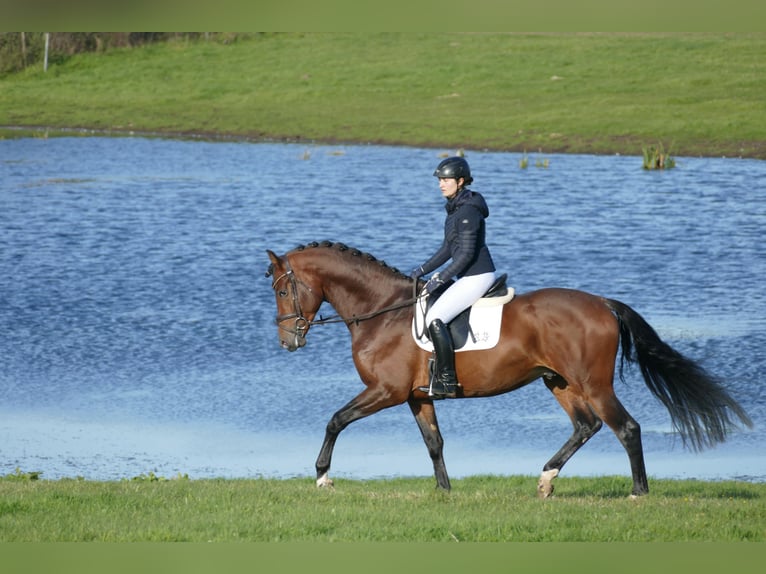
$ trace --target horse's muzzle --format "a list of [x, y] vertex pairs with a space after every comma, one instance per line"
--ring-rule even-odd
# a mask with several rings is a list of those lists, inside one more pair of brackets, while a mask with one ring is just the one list
[[[277, 316], [275, 322], [282, 336], [280, 338], [280, 346], [288, 351], [292, 352], [306, 345], [306, 334], [310, 326], [309, 320], [299, 315], [283, 315]], [[292, 329], [282, 326], [282, 321], [287, 320], [295, 317], [295, 325]]]
[[306, 345], [306, 337], [296, 334], [290, 342], [284, 339], [281, 339], [280, 342], [281, 347], [289, 351], [289, 352], [293, 352]]

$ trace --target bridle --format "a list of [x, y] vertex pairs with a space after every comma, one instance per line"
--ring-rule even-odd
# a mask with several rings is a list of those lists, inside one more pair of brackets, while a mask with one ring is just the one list
[[[290, 265], [289, 260], [285, 257], [286, 272], [273, 280], [272, 284], [272, 288], [276, 291], [278, 283], [285, 277], [289, 280], [291, 287], [294, 312], [285, 314], [278, 314], [275, 319], [277, 327], [295, 337], [295, 342], [296, 346], [301, 347], [305, 345], [305, 336], [308, 329], [315, 323], [304, 316], [300, 304], [297, 287], [298, 283], [304, 286], [314, 296], [319, 297], [308, 284], [296, 277], [296, 276]], [[295, 321], [292, 329], [281, 324], [293, 318]]]
[[[302, 312], [297, 288], [298, 284], [302, 285], [315, 297], [322, 298], [308, 284], [296, 276], [285, 255], [285, 272], [274, 279], [271, 287], [276, 291], [277, 285], [282, 279], [287, 278], [291, 285], [293, 306], [293, 313], [279, 314], [275, 317], [275, 322], [279, 329], [286, 332], [295, 337], [295, 344], [299, 347], [305, 346], [305, 339], [306, 333], [311, 326], [334, 323], [357, 324], [361, 321], [367, 320], [388, 312], [408, 307], [417, 301], [417, 290], [418, 282], [414, 280], [413, 289], [413, 297], [411, 298], [369, 313], [360, 315], [354, 315], [350, 318], [345, 318], [338, 314], [327, 318], [322, 317], [318, 320], [309, 320]], [[294, 323], [292, 328], [285, 327], [282, 323], [294, 318]]]

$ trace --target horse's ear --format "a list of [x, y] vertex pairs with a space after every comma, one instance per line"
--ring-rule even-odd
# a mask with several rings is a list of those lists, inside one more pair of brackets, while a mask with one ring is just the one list
[[276, 266], [280, 265], [281, 264], [281, 260], [273, 251], [266, 249], [267, 253], [271, 262]]
[[271, 262], [265, 275], [267, 277], [272, 276], [274, 272], [274, 268], [281, 265], [281, 260], [275, 253], [270, 250], [267, 250], [267, 253]]

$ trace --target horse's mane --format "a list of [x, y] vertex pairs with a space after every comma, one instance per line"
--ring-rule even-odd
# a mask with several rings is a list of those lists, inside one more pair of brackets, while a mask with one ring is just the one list
[[310, 249], [330, 249], [350, 257], [357, 257], [373, 265], [377, 265], [379, 268], [386, 269], [399, 278], [410, 279], [407, 275], [403, 274], [399, 269], [390, 266], [383, 261], [370, 254], [349, 246], [343, 243], [325, 240], [320, 242], [312, 242], [305, 245], [300, 245], [293, 249], [292, 252], [299, 251], [304, 251]]

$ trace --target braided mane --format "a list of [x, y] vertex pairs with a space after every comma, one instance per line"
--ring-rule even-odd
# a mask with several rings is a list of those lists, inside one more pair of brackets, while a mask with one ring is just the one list
[[321, 242], [312, 242], [305, 245], [299, 245], [292, 251], [303, 251], [309, 249], [323, 248], [335, 250], [340, 253], [347, 253], [349, 256], [362, 258], [371, 263], [376, 264], [382, 268], [390, 270], [391, 273], [401, 278], [410, 279], [407, 275], [403, 274], [399, 269], [390, 266], [383, 261], [370, 254], [348, 246], [342, 243], [325, 240]]

